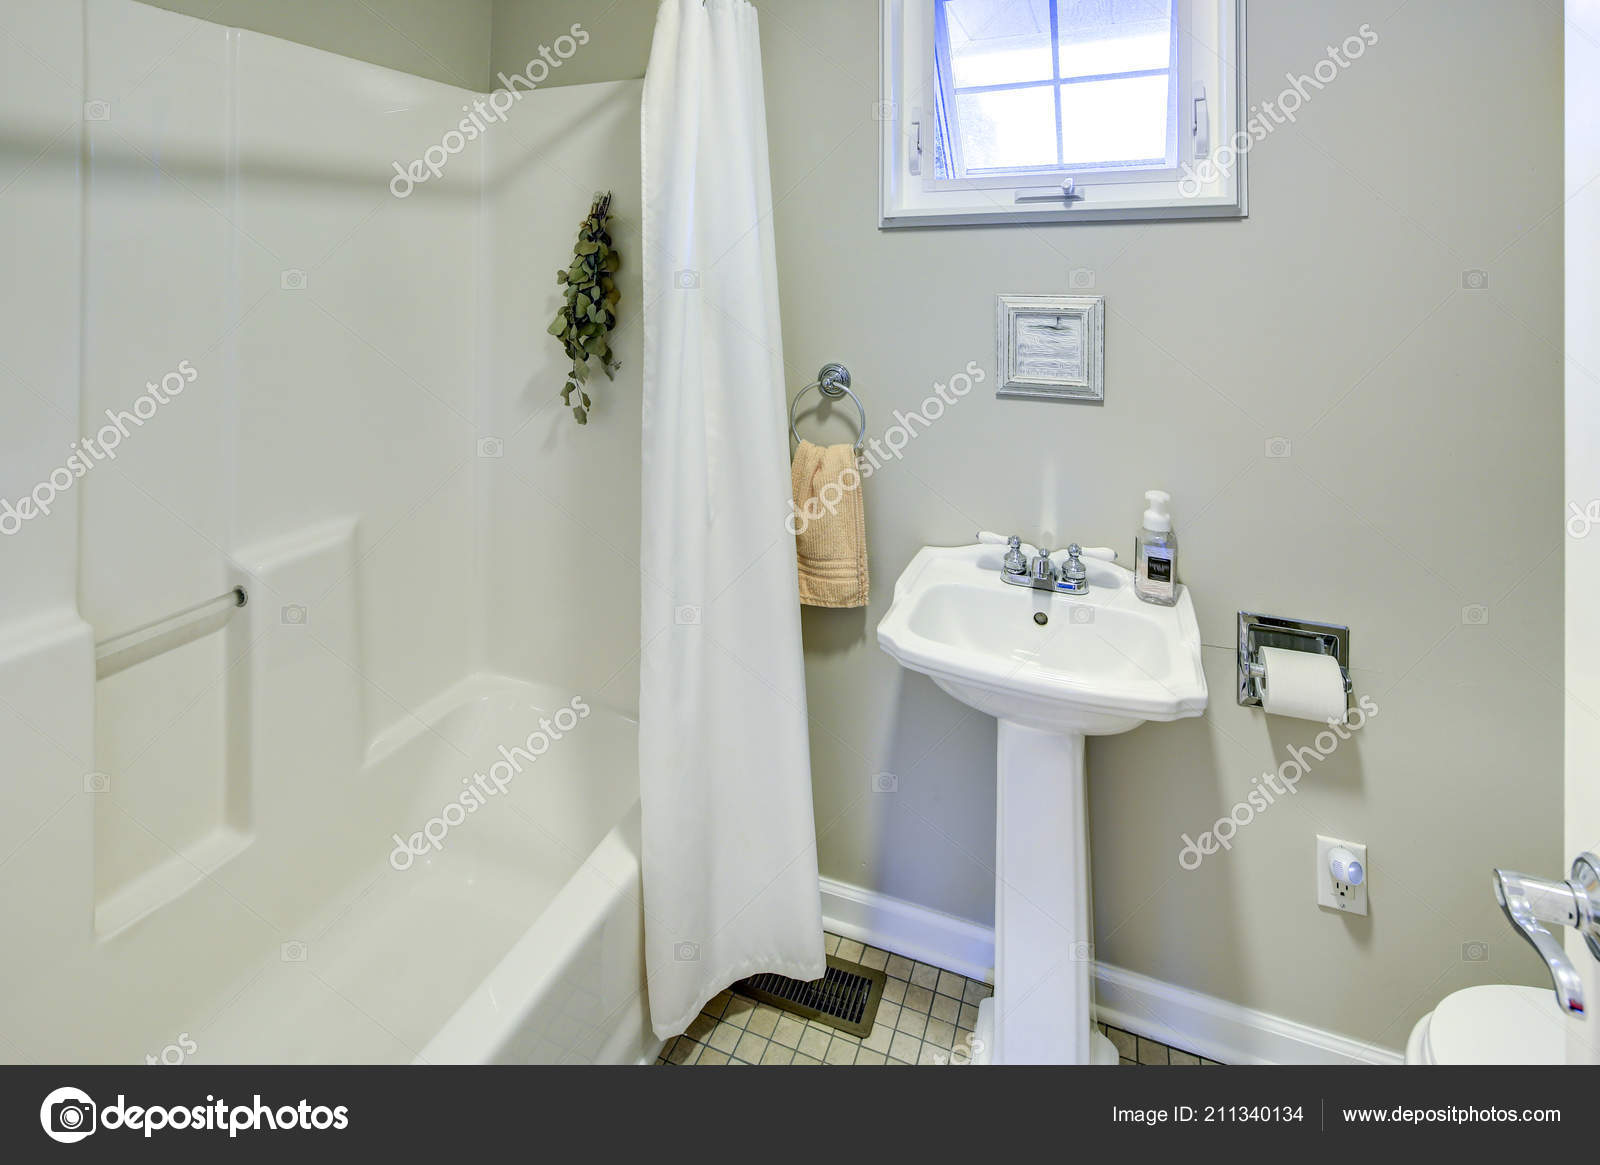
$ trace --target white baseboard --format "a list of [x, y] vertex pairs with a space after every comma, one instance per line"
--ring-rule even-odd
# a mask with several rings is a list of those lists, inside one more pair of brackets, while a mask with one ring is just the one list
[[827, 929], [836, 934], [983, 981], [993, 981], [993, 929], [843, 882], [825, 878], [821, 880], [822, 911]]
[[[1096, 964], [1096, 996], [1099, 1021], [1227, 1065], [1284, 1064], [1402, 1064], [1401, 1053], [1183, 988], [1108, 964]], [[846, 883], [821, 879], [822, 909], [826, 927], [835, 934], [979, 979], [993, 981], [993, 929]]]
[[1402, 1053], [1269, 1014], [1104, 963], [1096, 967], [1096, 1001], [1100, 1022], [1227, 1064], [1242, 1065], [1283, 1064], [1379, 1065], [1404, 1063]]

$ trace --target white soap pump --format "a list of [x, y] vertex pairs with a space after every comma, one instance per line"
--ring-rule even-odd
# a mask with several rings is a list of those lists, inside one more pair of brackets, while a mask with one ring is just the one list
[[1144, 512], [1141, 528], [1136, 535], [1134, 580], [1135, 594], [1143, 601], [1163, 605], [1174, 605], [1177, 600], [1176, 568], [1177, 544], [1169, 508], [1171, 497], [1165, 491], [1153, 490], [1145, 494], [1148, 508]]

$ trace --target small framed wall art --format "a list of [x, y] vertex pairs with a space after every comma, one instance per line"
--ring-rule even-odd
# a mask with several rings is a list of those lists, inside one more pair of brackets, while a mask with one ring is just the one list
[[999, 383], [996, 396], [1104, 402], [1104, 297], [1092, 296], [999, 295], [997, 314]]

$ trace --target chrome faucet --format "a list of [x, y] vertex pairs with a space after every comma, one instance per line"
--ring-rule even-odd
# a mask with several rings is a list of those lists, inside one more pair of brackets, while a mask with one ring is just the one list
[[1003, 563], [1003, 570], [1007, 576], [1021, 576], [1026, 574], [1028, 570], [1028, 564], [1026, 556], [1022, 551], [1020, 537], [1013, 535], [1008, 538], [1008, 548]]
[[1561, 1010], [1584, 1018], [1586, 1010], [1581, 977], [1567, 956], [1562, 944], [1545, 924], [1574, 927], [1581, 933], [1592, 955], [1600, 961], [1600, 858], [1586, 851], [1573, 861], [1570, 878], [1565, 883], [1497, 869], [1492, 874], [1495, 898], [1510, 921], [1547, 964]]
[[1067, 549], [1068, 557], [1060, 569], [1058, 589], [1066, 593], [1077, 594], [1084, 594], [1089, 591], [1088, 574], [1087, 569], [1081, 558], [1082, 548], [1074, 542]]
[[[1110, 561], [1115, 561], [1116, 553], [1108, 548], [1084, 550], [1075, 542], [1068, 547], [1066, 559], [1058, 569], [1052, 560], [1052, 551], [1041, 547], [1031, 560], [1019, 536], [1013, 535], [1006, 538], [1007, 547], [1000, 574], [1004, 581], [1013, 585], [1077, 595], [1087, 594], [1090, 589], [1088, 573], [1083, 557], [1095, 557]], [[991, 535], [981, 536], [996, 543], [998, 539]]]

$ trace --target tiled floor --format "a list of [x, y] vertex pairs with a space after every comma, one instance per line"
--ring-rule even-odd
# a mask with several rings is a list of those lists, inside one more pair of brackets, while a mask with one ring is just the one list
[[[971, 1042], [979, 1002], [993, 994], [988, 984], [831, 934], [825, 943], [828, 953], [888, 973], [887, 987], [870, 1035], [863, 1039], [725, 991], [714, 998], [682, 1035], [665, 1043], [657, 1063], [669, 1065], [964, 1065], [971, 1061]], [[1213, 1062], [1103, 1025], [1101, 1029], [1116, 1043], [1123, 1064], [1197, 1064]]]

